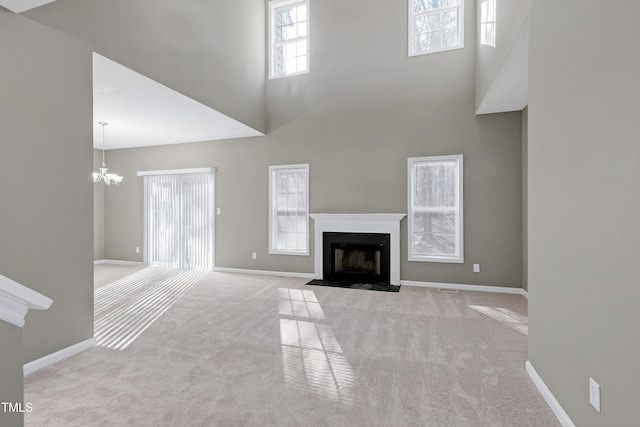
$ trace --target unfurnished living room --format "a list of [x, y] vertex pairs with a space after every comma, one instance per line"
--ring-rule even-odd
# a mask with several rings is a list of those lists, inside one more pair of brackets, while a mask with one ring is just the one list
[[631, 427], [640, 425], [640, 321], [637, 261], [640, 257], [640, 29], [638, 0], [234, 0], [169, 2], [164, 0], [0, 0], [0, 426], [572, 426]]

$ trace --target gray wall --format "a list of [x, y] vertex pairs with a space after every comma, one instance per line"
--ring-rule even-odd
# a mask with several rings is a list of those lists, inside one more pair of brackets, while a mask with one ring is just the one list
[[[640, 57], [638, 53], [640, 2], [635, 0], [617, 1], [540, 0], [533, 3], [530, 39], [529, 166], [529, 357], [534, 367], [577, 426], [637, 426], [640, 419], [639, 391], [640, 367], [639, 312], [638, 260], [640, 256], [640, 192], [637, 187], [640, 180], [640, 103]], [[593, 377], [601, 386], [602, 410], [599, 414], [588, 404], [588, 377]]]
[[[23, 353], [22, 349], [23, 337], [22, 329], [0, 320], [0, 341], [2, 345], [0, 352], [0, 395], [0, 402], [6, 402], [14, 404], [23, 402]], [[24, 417], [22, 413], [18, 413], [4, 412], [2, 406], [0, 406], [0, 425], [4, 427], [15, 427], [22, 426]]]
[[[476, 57], [476, 111], [480, 105], [512, 49], [530, 12], [532, 0], [496, 0], [496, 47], [479, 45]], [[476, 0], [478, 11], [477, 18], [478, 32], [480, 27], [480, 5], [482, 0]]]
[[2, 200], [0, 211], [0, 273], [53, 299], [53, 306], [48, 311], [29, 311], [24, 332], [24, 363], [93, 337], [93, 228], [92, 183], [89, 178], [92, 165], [92, 113], [91, 52], [84, 43], [21, 15], [14, 14], [1, 9], [0, 14], [0, 57], [2, 61], [0, 84], [0, 196]]
[[[406, 219], [402, 224], [402, 279], [410, 280], [520, 287], [522, 282], [521, 113], [514, 113], [475, 117], [475, 1], [466, 2], [466, 49], [407, 58], [406, 3], [396, 8], [381, 0], [344, 2], [328, 0], [312, 4], [311, 73], [267, 82], [268, 136], [256, 138], [138, 149], [108, 151], [108, 165], [124, 177], [126, 185], [105, 189], [105, 257], [111, 259], [142, 260], [133, 250], [143, 242], [143, 196], [141, 180], [134, 175], [139, 170], [211, 166], [217, 167], [217, 203], [223, 214], [216, 217], [216, 266], [226, 267], [303, 272], [313, 272], [313, 257], [268, 255], [268, 164], [310, 163], [310, 212], [338, 213], [407, 212], [406, 157], [463, 153], [465, 157], [465, 264], [406, 262]], [[481, 263], [482, 273], [472, 273], [472, 263]], [[250, 260], [252, 251], [258, 252], [258, 260]]]
[[137, 0], [133, 2], [126, 0], [65, 0], [41, 7], [29, 12], [31, 18], [90, 43], [96, 52], [111, 59], [260, 131], [265, 131], [264, 92], [265, 79], [264, 50], [264, 32], [265, 10], [262, 0], [204, 1]]
[[[105, 186], [103, 182], [93, 185], [93, 203], [94, 215], [93, 220], [94, 230], [93, 234], [94, 238], [94, 260], [104, 260], [104, 190]], [[93, 171], [97, 173], [102, 165], [102, 150], [93, 149]]]
[[522, 197], [522, 233], [523, 245], [522, 254], [523, 258], [522, 265], [522, 285], [523, 289], [528, 290], [528, 107], [522, 111]]

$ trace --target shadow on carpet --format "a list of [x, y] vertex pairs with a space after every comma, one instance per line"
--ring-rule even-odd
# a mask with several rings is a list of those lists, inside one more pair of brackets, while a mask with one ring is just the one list
[[395, 285], [379, 283], [355, 283], [347, 281], [336, 281], [318, 280], [314, 279], [305, 285], [324, 286], [368, 290], [380, 291], [393, 292], [399, 292], [401, 285]]

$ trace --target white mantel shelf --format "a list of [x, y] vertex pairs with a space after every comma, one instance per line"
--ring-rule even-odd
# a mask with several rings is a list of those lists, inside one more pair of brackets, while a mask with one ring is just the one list
[[314, 220], [315, 238], [314, 253], [315, 257], [314, 264], [314, 275], [315, 279], [322, 279], [323, 271], [323, 232], [365, 233], [378, 233], [390, 235], [390, 283], [394, 285], [400, 285], [400, 222], [407, 214], [336, 214], [319, 213], [310, 215]]
[[46, 310], [51, 306], [53, 300], [0, 274], [0, 319], [16, 326], [23, 327], [25, 323], [24, 319], [29, 309]]

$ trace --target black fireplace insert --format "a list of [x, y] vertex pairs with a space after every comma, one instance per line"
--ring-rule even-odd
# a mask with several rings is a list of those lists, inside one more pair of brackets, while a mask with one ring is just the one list
[[390, 234], [324, 232], [323, 237], [323, 280], [355, 283], [390, 284]]

